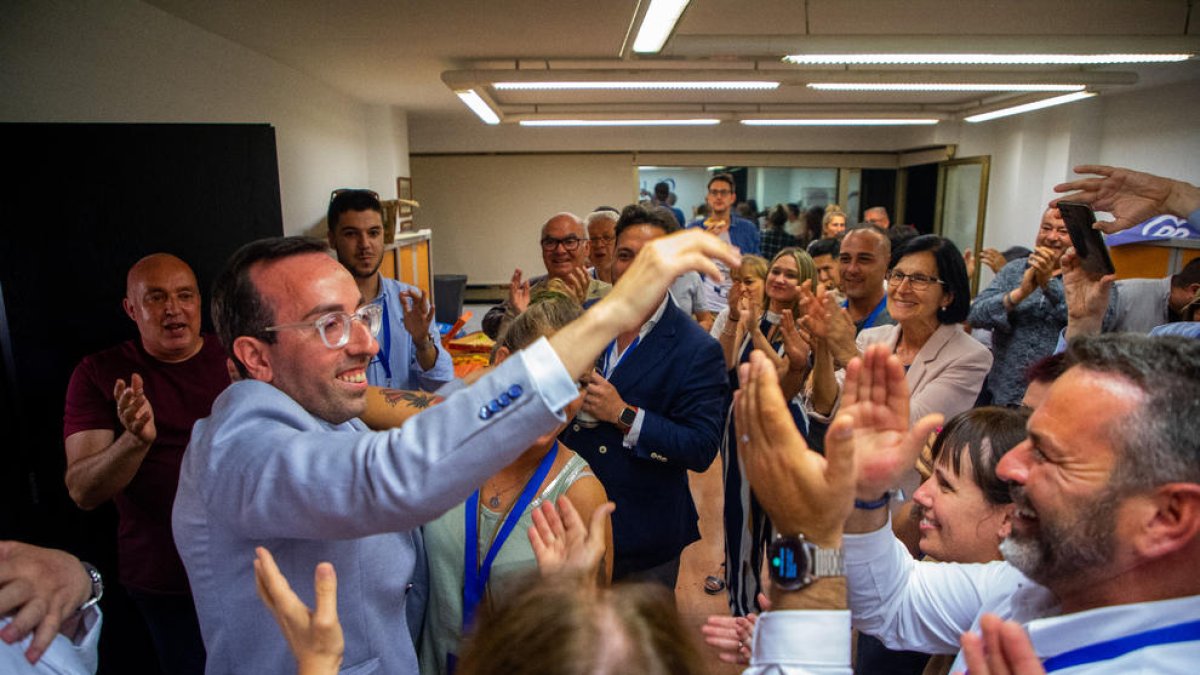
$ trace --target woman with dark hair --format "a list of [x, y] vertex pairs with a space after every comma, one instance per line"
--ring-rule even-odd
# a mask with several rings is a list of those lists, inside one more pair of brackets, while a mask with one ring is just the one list
[[916, 420], [931, 413], [940, 413], [948, 418], [971, 408], [993, 363], [990, 351], [963, 331], [960, 325], [967, 317], [970, 299], [969, 282], [961, 253], [950, 240], [934, 235], [922, 235], [909, 240], [892, 258], [896, 261], [886, 275], [888, 312], [897, 323], [863, 330], [857, 337], [858, 350], [862, 353], [870, 344], [888, 344], [904, 366], [911, 395], [911, 419]]
[[788, 221], [787, 211], [783, 205], [779, 204], [771, 209], [767, 218], [767, 228], [762, 232], [761, 241], [761, 251], [764, 258], [771, 259], [781, 250], [785, 248], [799, 246], [798, 240], [786, 231], [785, 227]]

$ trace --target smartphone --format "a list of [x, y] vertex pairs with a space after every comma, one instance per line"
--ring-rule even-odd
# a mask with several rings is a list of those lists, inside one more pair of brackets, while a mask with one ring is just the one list
[[1115, 273], [1115, 269], [1101, 232], [1093, 228], [1095, 217], [1091, 208], [1086, 204], [1075, 202], [1059, 201], [1057, 206], [1066, 225], [1074, 248], [1083, 269], [1092, 276], [1102, 276]]

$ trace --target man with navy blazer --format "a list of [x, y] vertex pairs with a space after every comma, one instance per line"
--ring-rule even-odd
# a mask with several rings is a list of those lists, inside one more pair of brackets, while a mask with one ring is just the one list
[[[563, 432], [562, 442], [585, 458], [618, 508], [613, 515], [614, 561], [613, 578], [658, 582], [673, 589], [677, 578], [680, 552], [699, 537], [698, 517], [688, 484], [688, 471], [706, 471], [717, 453], [728, 393], [728, 381], [719, 344], [689, 316], [677, 308], [668, 293], [660, 290], [653, 296], [656, 306], [643, 323], [618, 335], [602, 354], [587, 387], [583, 410], [598, 421], [590, 425], [578, 418]], [[669, 213], [632, 204], [624, 209], [616, 227], [614, 278], [620, 281], [645, 245], [678, 229]]]
[[[628, 282], [587, 315], [510, 359], [475, 384], [449, 395], [445, 402], [410, 419], [403, 428], [371, 433], [357, 417], [365, 410], [366, 369], [377, 348], [381, 309], [365, 300], [347, 270], [327, 254], [321, 243], [295, 237], [255, 241], [236, 252], [214, 285], [213, 322], [241, 377], [216, 399], [211, 416], [197, 422], [184, 457], [172, 519], [176, 543], [195, 594], [210, 673], [267, 673], [293, 670], [286, 641], [256, 596], [252, 563], [256, 545], [272, 550], [281, 571], [291, 579], [307, 578], [319, 561], [332, 561], [338, 573], [338, 613], [345, 636], [344, 672], [417, 673], [417, 661], [405, 620], [405, 594], [415, 560], [409, 531], [461, 502], [488, 477], [512, 461], [539, 436], [563, 422], [562, 409], [579, 395], [575, 380], [588, 372], [603, 347], [619, 333], [639, 326], [669, 282], [688, 268], [715, 272], [710, 255], [736, 265], [736, 255], [709, 236], [682, 236], [654, 246], [627, 272]], [[296, 584], [302, 600], [313, 605], [309, 584]]]

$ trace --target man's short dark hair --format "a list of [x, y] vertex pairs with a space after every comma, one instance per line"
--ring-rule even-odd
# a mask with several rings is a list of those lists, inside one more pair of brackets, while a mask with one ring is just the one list
[[719, 173], [712, 176], [709, 180], [706, 185], [707, 188], [711, 188], [712, 184], [719, 181], [726, 182], [729, 186], [731, 191], [736, 192], [736, 184], [732, 175], [728, 173]]
[[1185, 288], [1194, 284], [1200, 283], [1200, 257], [1192, 259], [1179, 273], [1172, 276], [1171, 286]]
[[665, 234], [670, 234], [678, 230], [679, 226], [673, 214], [665, 208], [660, 206], [649, 208], [640, 204], [630, 204], [623, 209], [615, 227], [615, 239], [619, 240], [623, 231], [632, 226], [641, 225], [648, 225], [662, 229]]
[[814, 258], [824, 255], [830, 255], [836, 259], [840, 252], [840, 243], [837, 237], [830, 237], [826, 238], [818, 239], [810, 243], [807, 250], [810, 256]]
[[268, 343], [275, 343], [275, 333], [264, 330], [275, 323], [275, 311], [259, 292], [250, 275], [252, 267], [257, 264], [310, 253], [328, 254], [324, 241], [294, 236], [260, 239], [244, 245], [232, 255], [213, 283], [211, 313], [215, 330], [221, 343], [243, 377], [249, 377], [249, 373], [233, 352], [233, 341], [240, 336], [254, 337]]
[[368, 190], [351, 189], [343, 191], [331, 200], [327, 212], [327, 220], [329, 232], [335, 232], [341, 214], [351, 211], [364, 211], [371, 210], [379, 213], [382, 218], [383, 212], [382, 204], [375, 193]]
[[1133, 413], [1112, 424], [1117, 436], [1114, 442], [1118, 454], [1109, 486], [1121, 492], [1150, 489], [1167, 483], [1178, 482], [1200, 483], [1200, 340], [1175, 336], [1149, 336], [1126, 333], [1110, 333], [1078, 337], [1071, 341], [1067, 353], [1076, 368], [1123, 377], [1141, 389], [1145, 398]]
[[938, 276], [944, 284], [944, 290], [952, 295], [950, 305], [937, 311], [937, 320], [943, 324], [953, 324], [965, 321], [970, 310], [970, 286], [962, 255], [951, 240], [932, 234], [925, 234], [911, 239], [901, 248], [893, 254], [893, 266], [906, 255], [927, 251], [932, 253], [936, 262]]
[[654, 187], [654, 196], [660, 201], [666, 201], [670, 194], [670, 185], [664, 181], [659, 181]]

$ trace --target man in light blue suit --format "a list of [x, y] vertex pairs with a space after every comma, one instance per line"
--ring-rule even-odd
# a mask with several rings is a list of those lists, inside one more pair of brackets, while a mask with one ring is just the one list
[[[214, 286], [213, 321], [243, 380], [230, 386], [214, 403], [212, 416], [196, 423], [183, 463], [173, 515], [174, 537], [194, 592], [211, 673], [268, 673], [293, 669], [287, 644], [255, 595], [252, 562], [257, 544], [272, 549], [282, 572], [292, 578], [305, 578], [319, 561], [332, 561], [339, 573], [339, 607], [347, 645], [343, 672], [416, 673], [417, 663], [405, 620], [405, 594], [414, 562], [409, 531], [465, 499], [484, 479], [512, 461], [539, 436], [562, 422], [562, 409], [577, 396], [575, 380], [590, 369], [598, 353], [619, 333], [642, 324], [671, 280], [689, 268], [716, 273], [711, 256], [736, 265], [736, 254], [710, 236], [693, 233], [656, 242], [627, 273], [623, 289], [551, 338], [540, 341], [474, 384], [408, 421], [403, 429], [370, 433], [357, 417], [365, 409], [366, 367], [377, 350], [380, 309], [363, 298], [349, 273], [318, 243], [298, 238], [270, 239], [249, 244], [234, 254]], [[301, 590], [303, 600], [313, 603], [311, 592]]]

